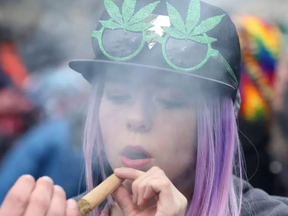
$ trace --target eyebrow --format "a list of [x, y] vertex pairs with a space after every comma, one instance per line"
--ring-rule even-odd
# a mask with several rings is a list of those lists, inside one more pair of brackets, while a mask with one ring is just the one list
[[154, 80], [155, 84], [161, 87], [167, 88], [171, 87], [172, 88], [176, 88], [182, 90], [186, 90], [191, 88], [195, 88], [197, 85], [198, 87], [197, 82], [191, 80], [183, 77], [173, 76], [159, 76]]
[[118, 72], [120, 73], [114, 72], [112, 73], [106, 73], [105, 76], [105, 81], [114, 82], [124, 83], [128, 83], [132, 81], [131, 78], [126, 74], [128, 73], [124, 73]]
[[109, 82], [114, 82], [122, 84], [125, 84], [134, 83], [133, 81], [138, 81], [134, 84], [145, 82], [146, 82], [150, 84], [154, 84], [162, 88], [175, 88], [181, 90], [193, 89], [197, 88], [198, 84], [194, 81], [185, 77], [180, 77], [182, 76], [172, 74], [172, 75], [167, 74], [163, 74], [161, 73], [156, 75], [154, 74], [150, 76], [149, 74], [141, 74], [144, 72], [139, 71], [139, 73], [136, 71], [131, 72], [127, 71], [123, 72], [107, 71], [105, 74], [105, 80]]

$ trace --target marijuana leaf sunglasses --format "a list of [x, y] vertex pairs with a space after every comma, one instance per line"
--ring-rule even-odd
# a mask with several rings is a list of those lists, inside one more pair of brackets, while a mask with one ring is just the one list
[[[92, 33], [92, 40], [93, 44], [98, 43], [101, 52], [108, 58], [115, 61], [126, 61], [130, 60], [139, 54], [147, 42], [150, 50], [157, 42], [161, 44], [163, 57], [169, 66], [176, 70], [190, 73], [202, 67], [211, 58], [215, 59], [226, 68], [233, 80], [238, 84], [238, 82], [234, 72], [230, 65], [217, 49], [213, 49], [212, 44], [218, 39], [208, 36], [206, 33], [216, 27], [221, 21], [225, 15], [225, 14], [208, 18], [199, 23], [201, 14], [200, 0], [191, 0], [189, 4], [185, 22], [179, 13], [172, 5], [167, 2], [167, 8], [168, 16], [154, 15], [152, 13], [158, 5], [160, 1], [150, 3], [135, 13], [135, 9], [137, 0], [124, 0], [121, 12], [118, 6], [111, 0], [104, 0], [104, 4], [107, 12], [110, 16], [110, 20], [99, 20], [102, 26], [101, 29]], [[189, 67], [181, 67], [169, 59], [166, 47], [168, 40], [172, 38], [175, 40], [192, 41], [207, 46], [207, 53], [201, 62]], [[102, 40], [106, 29], [112, 30], [121, 29], [127, 32], [138, 32], [142, 33], [142, 40], [137, 50], [133, 53], [124, 57], [114, 56], [108, 53], [105, 48]], [[174, 27], [170, 27], [172, 23]]]

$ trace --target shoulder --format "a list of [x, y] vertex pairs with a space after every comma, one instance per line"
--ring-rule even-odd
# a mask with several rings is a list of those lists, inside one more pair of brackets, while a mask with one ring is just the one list
[[[241, 212], [241, 216], [268, 216], [266, 215], [273, 216], [287, 216], [288, 214], [288, 198], [272, 196], [268, 195], [267, 193], [262, 190], [253, 188], [250, 184], [244, 181], [243, 182], [243, 198]], [[237, 184], [239, 185], [240, 180], [235, 178], [236, 186]]]

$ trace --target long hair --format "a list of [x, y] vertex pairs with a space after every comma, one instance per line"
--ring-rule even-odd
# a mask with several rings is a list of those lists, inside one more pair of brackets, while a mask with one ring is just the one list
[[[242, 179], [241, 160], [241, 154], [236, 121], [232, 100], [228, 98], [214, 98], [209, 100], [204, 100], [199, 103], [197, 111], [197, 131], [198, 135], [197, 154], [194, 194], [191, 202], [187, 209], [186, 216], [239, 216], [240, 212], [242, 196], [242, 185], [235, 187], [233, 180], [234, 174], [238, 174]], [[84, 151], [86, 163], [86, 176], [87, 190], [91, 191], [93, 187], [101, 182], [93, 183], [93, 173], [92, 169], [93, 160], [97, 162], [96, 166], [101, 170], [102, 179], [106, 179], [104, 160], [105, 154], [103, 151], [103, 147], [98, 114], [103, 89], [103, 85], [100, 80], [95, 86], [89, 102], [87, 118], [85, 128]], [[92, 214], [94, 216], [99, 216], [99, 210], [95, 209]], [[111, 201], [111, 196], [107, 202]]]
[[242, 198], [242, 186], [236, 188], [240, 191], [236, 191], [233, 179], [233, 174], [237, 174], [242, 180], [241, 158], [241, 154], [235, 115], [231, 99], [227, 98], [214, 98], [209, 100], [200, 102], [197, 111], [197, 130], [198, 134], [197, 155], [195, 181], [193, 198], [191, 203], [187, 212], [187, 216], [220, 216], [227, 215], [236, 216], [240, 215], [241, 202]]

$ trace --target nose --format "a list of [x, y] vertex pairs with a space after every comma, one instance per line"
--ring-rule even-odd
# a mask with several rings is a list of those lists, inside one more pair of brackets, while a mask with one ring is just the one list
[[132, 131], [141, 132], [146, 132], [150, 130], [151, 128], [150, 124], [146, 121], [142, 121], [144, 120], [133, 118], [135, 119], [130, 119], [128, 123], [127, 124], [127, 128]]
[[151, 117], [149, 114], [149, 108], [146, 107], [146, 109], [143, 105], [139, 104], [135, 104], [132, 109], [130, 109], [128, 114], [127, 121], [127, 126], [128, 130], [136, 132], [146, 132], [150, 131], [152, 126]]

